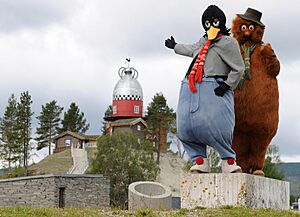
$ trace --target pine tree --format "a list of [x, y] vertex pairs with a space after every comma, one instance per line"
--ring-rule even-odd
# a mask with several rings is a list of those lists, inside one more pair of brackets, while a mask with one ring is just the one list
[[108, 122], [104, 119], [106, 117], [110, 117], [112, 114], [112, 107], [113, 106], [109, 105], [106, 110], [104, 115], [103, 120], [102, 124], [103, 126], [101, 130], [103, 135], [106, 135], [106, 126]]
[[270, 145], [268, 148], [264, 164], [264, 169], [265, 177], [274, 178], [274, 179], [283, 180], [284, 178], [284, 173], [276, 166], [279, 165], [281, 162], [279, 152], [279, 147], [276, 145]]
[[17, 143], [18, 133], [16, 129], [16, 124], [17, 106], [17, 102], [14, 96], [14, 94], [12, 94], [8, 101], [8, 104], [5, 110], [4, 116], [1, 120], [0, 125], [1, 136], [0, 138], [1, 142], [0, 147], [0, 157], [3, 161], [8, 163], [8, 168], [11, 168], [12, 164], [17, 162], [19, 160], [21, 151]]
[[27, 169], [28, 167], [28, 163], [30, 147], [31, 133], [31, 123], [32, 115], [34, 114], [31, 110], [31, 105], [32, 103], [31, 96], [28, 91], [21, 93], [20, 101], [17, 103], [16, 124], [16, 128], [18, 131], [18, 144], [20, 144], [21, 145], [23, 162], [23, 166], [25, 170], [25, 175], [29, 174], [28, 173]]
[[60, 116], [62, 112], [63, 108], [58, 105], [57, 106], [57, 101], [54, 100], [44, 105], [42, 105], [42, 110], [37, 118], [39, 121], [39, 125], [36, 130], [36, 134], [39, 136], [35, 139], [38, 141], [38, 145], [37, 150], [41, 149], [47, 146], [49, 147], [49, 156], [51, 153], [51, 142], [53, 137], [58, 133], [60, 121], [61, 121]]
[[157, 163], [159, 163], [160, 153], [162, 151], [166, 151], [168, 147], [167, 146], [167, 133], [170, 129], [172, 127], [172, 123], [174, 123], [175, 117], [176, 116], [171, 107], [170, 109], [165, 98], [162, 93], [158, 93], [152, 98], [152, 102], [148, 105], [147, 110], [146, 120], [147, 120], [148, 129], [155, 144], [155, 148], [157, 152]]
[[64, 113], [64, 117], [62, 121], [62, 127], [60, 130], [60, 132], [67, 131], [67, 130], [78, 133], [84, 133], [88, 130], [90, 125], [87, 122], [86, 124], [86, 119], [84, 118], [84, 114], [82, 111], [80, 114], [80, 111], [77, 105], [73, 102], [72, 102], [68, 111]]

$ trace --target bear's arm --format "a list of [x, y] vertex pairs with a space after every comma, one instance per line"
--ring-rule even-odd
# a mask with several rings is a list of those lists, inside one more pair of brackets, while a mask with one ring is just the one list
[[280, 70], [280, 63], [275, 53], [270, 44], [271, 43], [268, 43], [262, 47], [262, 51], [261, 53], [265, 61], [267, 68], [268, 73], [272, 76], [276, 77], [279, 74]]

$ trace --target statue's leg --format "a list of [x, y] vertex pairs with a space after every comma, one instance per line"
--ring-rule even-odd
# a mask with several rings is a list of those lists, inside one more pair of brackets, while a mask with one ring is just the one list
[[252, 164], [251, 167], [254, 175], [259, 175], [263, 176], [264, 174], [263, 170], [265, 158], [266, 153], [269, 145], [272, 139], [270, 136], [271, 135], [260, 134], [256, 134], [256, 136], [253, 136], [252, 140], [251, 141], [251, 148], [249, 160], [251, 163]]
[[198, 101], [199, 97], [198, 93], [193, 94], [189, 88], [187, 79], [184, 79], [181, 84], [181, 87], [179, 96], [179, 100], [177, 110], [177, 130], [179, 139], [182, 143], [185, 150], [190, 158], [195, 162], [195, 159], [198, 157], [206, 158], [206, 145], [198, 141], [193, 132], [193, 128], [191, 122], [192, 116], [191, 118], [192, 112], [197, 112], [199, 107]]
[[232, 146], [236, 153], [236, 156], [237, 164], [242, 167], [242, 171], [246, 173], [250, 173], [251, 171], [251, 164], [249, 161], [250, 152], [251, 148], [251, 145], [249, 141], [247, 133], [239, 132], [235, 131], [234, 133], [233, 142], [233, 146]]
[[206, 118], [202, 121], [205, 123], [205, 128], [201, 129], [201, 126], [198, 127], [199, 134], [202, 134], [206, 144], [208, 144], [214, 148], [220, 155], [223, 160], [230, 158], [236, 159], [236, 155], [234, 150], [231, 148], [232, 144], [233, 132], [235, 123], [234, 104], [234, 100], [233, 93], [231, 89], [227, 91], [225, 95], [221, 97], [214, 94], [214, 90], [218, 85], [217, 81], [213, 82], [209, 82], [206, 86], [207, 89], [211, 89], [211, 91], [200, 99], [200, 104], [206, 104], [206, 108], [202, 110], [202, 115]]
[[186, 152], [193, 162], [194, 164], [197, 157], [207, 158], [207, 154], [206, 147], [207, 147], [206, 145], [192, 142], [186, 141], [181, 140], [183, 146]]

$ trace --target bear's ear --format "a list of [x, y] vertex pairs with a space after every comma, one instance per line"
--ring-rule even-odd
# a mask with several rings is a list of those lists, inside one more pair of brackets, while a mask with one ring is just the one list
[[241, 26], [244, 24], [248, 24], [248, 22], [247, 21], [242, 19], [241, 17], [237, 16], [236, 16], [234, 20], [232, 22], [231, 32], [233, 37], [241, 44], [242, 42], [243, 36], [243, 32], [241, 30]]
[[262, 40], [264, 32], [265, 27], [263, 26], [261, 26], [252, 22], [251, 24], [254, 26], [254, 30], [252, 34], [252, 41], [256, 43], [256, 44], [260, 44], [258, 43], [262, 42]]

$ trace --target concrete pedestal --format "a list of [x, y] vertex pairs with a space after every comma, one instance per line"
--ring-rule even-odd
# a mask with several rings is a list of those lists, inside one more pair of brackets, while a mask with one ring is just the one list
[[128, 194], [128, 209], [130, 210], [143, 208], [162, 209], [171, 209], [172, 207], [172, 196], [171, 192], [169, 188], [159, 183], [155, 182], [142, 181], [140, 182], [136, 182], [132, 183], [129, 185]]
[[223, 174], [189, 174], [184, 177], [181, 182], [181, 207], [190, 209], [199, 206], [210, 208], [220, 207], [226, 205], [239, 206], [244, 206], [250, 208], [268, 208], [285, 210], [289, 209], [289, 200], [290, 194], [288, 182], [262, 177], [242, 173], [236, 174]]

